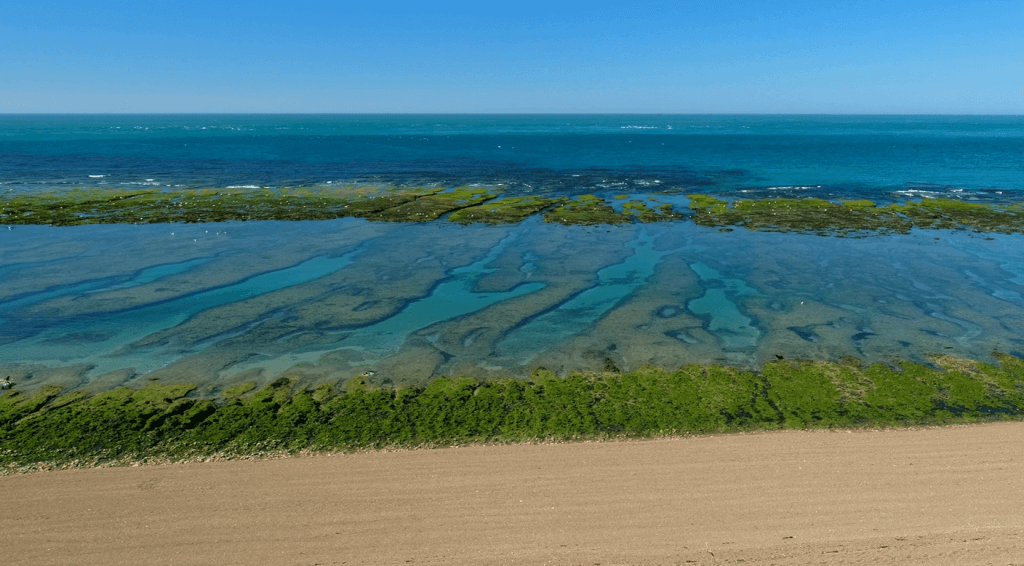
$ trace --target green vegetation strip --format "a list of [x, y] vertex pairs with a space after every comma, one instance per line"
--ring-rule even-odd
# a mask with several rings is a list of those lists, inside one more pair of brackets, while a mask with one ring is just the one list
[[614, 199], [622, 202], [620, 213], [604, 199], [590, 194], [573, 198], [532, 196], [499, 198], [495, 191], [480, 188], [387, 190], [371, 187], [328, 188], [303, 188], [278, 191], [206, 190], [161, 191], [157, 190], [124, 191], [104, 189], [78, 190], [60, 193], [0, 197], [0, 224], [36, 224], [60, 226], [105, 223], [150, 223], [267, 220], [319, 220], [355, 216], [375, 221], [426, 222], [446, 217], [452, 222], [502, 224], [519, 222], [538, 213], [548, 222], [581, 225], [659, 222], [689, 218], [699, 225], [722, 227], [740, 226], [753, 230], [807, 233], [844, 236], [861, 232], [908, 233], [912, 228], [969, 230], [981, 232], [1024, 233], [1024, 203], [1001, 205], [973, 203], [947, 199], [936, 199], [879, 206], [868, 200], [830, 201], [812, 198], [727, 201], [703, 194], [689, 195], [689, 211], [682, 212], [649, 196], [645, 201], [618, 194]]
[[465, 224], [474, 223], [503, 224], [519, 222], [530, 216], [554, 205], [564, 203], [568, 199], [560, 198], [548, 198], [533, 196], [515, 197], [496, 200], [479, 205], [464, 208], [453, 212], [449, 218], [451, 221]]
[[381, 191], [377, 188], [349, 188], [332, 189], [294, 189], [285, 191], [204, 190], [161, 191], [155, 190], [123, 191], [98, 189], [49, 194], [0, 197], [0, 223], [12, 225], [23, 224], [37, 224], [61, 226], [108, 223], [147, 223], [247, 221], [252, 220], [320, 220], [347, 217], [355, 217], [378, 221], [424, 222], [434, 220], [449, 212], [481, 203], [497, 196], [482, 189], [459, 188], [448, 192], [438, 188], [428, 188], [405, 191]]
[[340, 386], [323, 384], [312, 390], [294, 388], [295, 381], [285, 376], [257, 390], [253, 383], [230, 387], [213, 399], [190, 398], [191, 385], [154, 385], [138, 390], [124, 388], [90, 396], [77, 391], [62, 395], [57, 387], [47, 387], [31, 396], [11, 390], [0, 399], [0, 469], [5, 473], [49, 468], [154, 461], [176, 461], [210, 457], [255, 457], [300, 451], [342, 451], [396, 447], [440, 446], [468, 442], [516, 442], [543, 439], [563, 440], [755, 430], [928, 425], [1018, 419], [1024, 418], [1024, 360], [999, 354], [999, 366], [946, 357], [935, 358], [936, 368], [904, 362], [898, 370], [878, 364], [863, 368], [855, 363], [774, 362], [758, 373], [720, 366], [689, 366], [673, 372], [647, 368], [623, 374], [574, 375], [561, 379], [541, 369], [529, 380], [478, 381], [470, 378], [438, 378], [425, 387], [394, 390], [375, 387], [359, 377]]
[[707, 226], [741, 226], [752, 230], [815, 233], [822, 235], [847, 235], [858, 232], [909, 233], [912, 228], [968, 230], [980, 232], [1013, 233], [1024, 232], [1024, 203], [1005, 205], [993, 205], [946, 199], [926, 199], [921, 202], [910, 202], [880, 207], [870, 200], [854, 200], [837, 203], [815, 198], [789, 199], [740, 200], [731, 203], [706, 195], [688, 195], [695, 223]]

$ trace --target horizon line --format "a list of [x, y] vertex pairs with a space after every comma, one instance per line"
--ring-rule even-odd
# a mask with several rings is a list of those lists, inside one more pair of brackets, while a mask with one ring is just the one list
[[469, 116], [602, 116], [614, 115], [635, 116], [940, 116], [949, 117], [964, 116], [987, 117], [1022, 117], [1024, 113], [863, 113], [772, 112], [390, 112], [232, 112], [228, 111], [206, 112], [157, 112], [0, 112], [0, 116], [135, 116], [158, 115], [250, 115], [301, 116]]

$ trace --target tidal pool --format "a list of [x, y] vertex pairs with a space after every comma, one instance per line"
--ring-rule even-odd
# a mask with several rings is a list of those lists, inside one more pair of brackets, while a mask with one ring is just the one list
[[628, 370], [649, 364], [673, 369], [689, 363], [725, 363], [753, 369], [776, 357], [836, 360], [848, 355], [868, 362], [927, 361], [932, 354], [948, 354], [990, 361], [992, 350], [1021, 355], [1024, 333], [1024, 236], [924, 230], [909, 234], [844, 238], [737, 230], [726, 233], [687, 222], [610, 226], [561, 226], [532, 218], [512, 226], [376, 223], [350, 218], [326, 221], [124, 226], [21, 227], [3, 232], [0, 257], [0, 372], [26, 390], [53, 383], [68, 387], [106, 388], [144, 380], [193, 381], [206, 393], [242, 380], [267, 381], [286, 374], [309, 384], [361, 375], [385, 384], [421, 384], [439, 375], [524, 378], [541, 366], [560, 374], [574, 371]]

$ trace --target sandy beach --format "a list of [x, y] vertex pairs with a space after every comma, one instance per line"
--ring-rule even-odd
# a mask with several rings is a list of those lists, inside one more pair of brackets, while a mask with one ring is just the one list
[[5, 564], [602, 564], [1024, 564], [1024, 422], [910, 430], [782, 432], [614, 442], [461, 447], [441, 449], [59, 471], [0, 477], [3, 500], [3, 552]]

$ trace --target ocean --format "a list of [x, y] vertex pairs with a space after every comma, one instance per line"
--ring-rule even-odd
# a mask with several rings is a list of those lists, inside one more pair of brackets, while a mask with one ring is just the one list
[[654, 186], [666, 190], [713, 192], [752, 190], [802, 190], [842, 196], [878, 196], [905, 190], [970, 191], [975, 197], [1024, 190], [1024, 116], [872, 116], [506, 115], [1, 115], [0, 120], [0, 191], [27, 192], [91, 186], [225, 187], [290, 187], [358, 183], [408, 185], [506, 185], [509, 191], [579, 194], [605, 190], [644, 190]]
[[[364, 376], [385, 385], [423, 383], [440, 375], [525, 378], [539, 368], [565, 373], [718, 363], [753, 369], [779, 358], [925, 364], [938, 354], [991, 361], [992, 350], [1018, 355], [1024, 350], [1024, 235], [941, 230], [847, 238], [738, 229], [726, 232], [685, 221], [604, 226], [561, 226], [533, 217], [514, 225], [370, 222], [362, 219], [56, 227], [14, 226], [0, 230], [0, 372], [24, 386], [60, 385], [66, 388], [107, 388], [156, 380], [192, 380], [207, 394], [246, 380], [263, 382], [286, 374], [308, 384]], [[99, 188], [280, 190], [301, 187], [498, 187], [504, 195], [656, 196], [685, 207], [685, 194], [704, 193], [726, 198], [817, 197], [834, 200], [868, 198], [880, 203], [939, 197], [991, 203], [1024, 202], [1024, 116], [360, 115], [2, 115], [0, 119], [0, 196]]]

